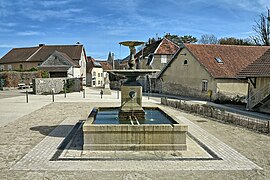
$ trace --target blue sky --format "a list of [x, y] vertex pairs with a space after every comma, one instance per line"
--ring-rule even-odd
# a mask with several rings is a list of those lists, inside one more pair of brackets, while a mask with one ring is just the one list
[[0, 0], [0, 58], [14, 47], [27, 47], [36, 46], [41, 43], [48, 44], [74, 44], [78, 41], [84, 45], [88, 56], [91, 56], [98, 59], [106, 59], [109, 51], [115, 52], [115, 58], [121, 58], [128, 55], [128, 48], [119, 46], [118, 42], [128, 40], [137, 40], [146, 41], [150, 37], [162, 36], [166, 33], [181, 35], [192, 35], [199, 38], [204, 34], [213, 34], [218, 37], [229, 37], [246, 38], [253, 34], [252, 26], [256, 23], [254, 21], [262, 13], [266, 13], [266, 7], [270, 7], [270, 0], [153, 0], [149, 1], [145, 0]]

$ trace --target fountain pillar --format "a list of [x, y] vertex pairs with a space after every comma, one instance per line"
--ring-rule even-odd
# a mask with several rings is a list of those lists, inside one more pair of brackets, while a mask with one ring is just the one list
[[[141, 84], [137, 82], [137, 78], [140, 76], [144, 76], [148, 74], [157, 72], [160, 70], [150, 69], [136, 69], [136, 65], [134, 57], [136, 50], [135, 48], [136, 46], [144, 44], [144, 42], [136, 41], [126, 41], [118, 43], [125, 46], [128, 46], [130, 50], [130, 55], [128, 63], [129, 67], [129, 69], [125, 70], [114, 70], [106, 71], [120, 76], [123, 76], [127, 78], [127, 80], [121, 87], [121, 104], [119, 112], [119, 119], [122, 121], [129, 121], [130, 117], [132, 118], [136, 118], [140, 120], [144, 120], [145, 118], [145, 113], [142, 107], [142, 88]], [[130, 96], [130, 92], [134, 92], [133, 97]]]

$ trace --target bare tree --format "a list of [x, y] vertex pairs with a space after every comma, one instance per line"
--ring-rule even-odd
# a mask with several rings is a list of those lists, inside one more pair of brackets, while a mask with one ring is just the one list
[[216, 36], [212, 34], [205, 34], [203, 35], [202, 35], [200, 40], [199, 41], [200, 44], [218, 44], [218, 40]]
[[267, 9], [267, 15], [261, 14], [258, 21], [254, 21], [257, 23], [253, 26], [253, 29], [256, 33], [256, 35], [252, 36], [251, 37], [257, 45], [264, 45], [269, 46], [270, 44], [270, 12], [268, 8]]

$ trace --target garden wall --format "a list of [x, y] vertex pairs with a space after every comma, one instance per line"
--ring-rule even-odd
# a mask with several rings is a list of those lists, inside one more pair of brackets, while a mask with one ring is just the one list
[[66, 88], [66, 92], [80, 92], [82, 89], [81, 78], [35, 78], [37, 79], [33, 79], [33, 93], [36, 94], [51, 94], [52, 92], [52, 88], [54, 91], [54, 93], [60, 93], [65, 91], [65, 86]]

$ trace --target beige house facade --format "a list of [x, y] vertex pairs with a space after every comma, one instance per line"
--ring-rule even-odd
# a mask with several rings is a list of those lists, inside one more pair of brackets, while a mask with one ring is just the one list
[[[195, 97], [210, 100], [219, 100], [226, 101], [238, 97], [244, 98], [248, 93], [248, 86], [247, 79], [243, 78], [236, 78], [236, 74], [242, 67], [240, 66], [252, 62], [251, 58], [247, 59], [247, 55], [244, 57], [237, 57], [248, 52], [257, 50], [251, 50], [252, 48], [230, 46], [226, 47], [222, 45], [206, 45], [184, 44], [161, 72], [158, 77], [155, 87], [160, 92], [167, 94], [171, 94], [184, 96]], [[255, 55], [258, 56], [267, 50], [263, 48]], [[233, 55], [237, 52], [238, 56]], [[256, 49], [260, 47], [253, 47]], [[231, 59], [236, 58], [235, 61]]]
[[94, 67], [92, 70], [92, 78], [93, 76], [92, 83], [92, 87], [103, 87], [104, 85], [104, 73], [102, 68], [101, 66], [99, 67]]

